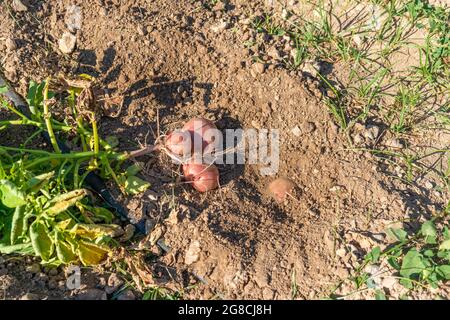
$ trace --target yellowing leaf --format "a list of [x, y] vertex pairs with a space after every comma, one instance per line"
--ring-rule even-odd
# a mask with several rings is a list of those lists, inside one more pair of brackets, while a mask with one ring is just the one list
[[112, 225], [90, 224], [83, 224], [79, 223], [74, 226], [71, 230], [71, 232], [76, 234], [81, 237], [93, 240], [97, 239], [98, 237], [107, 236], [116, 237], [123, 233], [122, 227], [116, 225]]
[[89, 194], [89, 191], [85, 189], [78, 189], [56, 197], [49, 202], [54, 205], [44, 211], [49, 215], [56, 215], [65, 211]]
[[68, 264], [77, 260], [77, 256], [73, 250], [72, 249], [71, 245], [65, 241], [64, 240], [60, 234], [57, 234], [55, 238], [57, 256], [60, 261], [66, 264]]
[[74, 221], [70, 218], [59, 222], [58, 223], [57, 225], [59, 229], [64, 231], [65, 230], [69, 228], [73, 227], [74, 223]]
[[103, 262], [107, 257], [109, 250], [102, 246], [89, 242], [84, 241], [80, 241], [78, 247], [77, 253], [83, 265], [88, 266], [93, 265], [97, 265]]
[[30, 237], [33, 248], [36, 254], [41, 257], [45, 261], [49, 261], [54, 251], [54, 245], [52, 240], [48, 234], [48, 230], [46, 226], [42, 223], [38, 221], [36, 221], [31, 224], [30, 229]]

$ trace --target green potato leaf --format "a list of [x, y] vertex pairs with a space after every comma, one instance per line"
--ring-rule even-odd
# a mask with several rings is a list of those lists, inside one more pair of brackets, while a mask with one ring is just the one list
[[124, 187], [127, 194], [134, 195], [141, 193], [148, 189], [151, 185], [149, 183], [135, 176], [130, 176], [126, 179]]
[[421, 233], [425, 238], [426, 243], [430, 244], [434, 244], [436, 243], [437, 233], [436, 228], [433, 222], [434, 221], [428, 221], [424, 223], [423, 222], [421, 229]]
[[442, 265], [438, 267], [437, 268], [437, 272], [442, 278], [446, 280], [450, 280], [450, 265]]
[[408, 251], [404, 257], [402, 263], [400, 271], [400, 276], [407, 278], [419, 277], [427, 267], [427, 266], [421, 253], [420, 253], [414, 248]]
[[8, 180], [0, 180], [0, 186], [1, 202], [2, 202], [4, 206], [11, 208], [15, 208], [26, 204], [26, 196], [24, 192], [20, 191], [18, 187], [14, 184]]
[[135, 163], [127, 168], [125, 172], [125, 175], [129, 177], [134, 176], [142, 170], [142, 166], [138, 163]]
[[35, 253], [31, 243], [27, 243], [11, 245], [5, 245], [0, 243], [0, 253], [3, 254], [10, 254], [14, 253], [28, 255]]
[[395, 239], [402, 242], [407, 240], [407, 233], [405, 230], [398, 228], [399, 229], [389, 228], [388, 229], [386, 232], [390, 238]]
[[441, 244], [440, 243], [439, 250], [450, 250], [450, 239], [446, 239], [448, 240], [444, 240]]
[[24, 231], [25, 210], [26, 209], [24, 205], [23, 206], [17, 207], [16, 208], [13, 215], [12, 222], [10, 239], [11, 245], [13, 245], [17, 243], [19, 237], [23, 235], [25, 230]]

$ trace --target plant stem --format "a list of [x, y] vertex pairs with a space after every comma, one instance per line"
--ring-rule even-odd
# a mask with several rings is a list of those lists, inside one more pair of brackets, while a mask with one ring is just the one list
[[74, 153], [60, 154], [52, 154], [49, 156], [40, 158], [26, 165], [25, 168], [28, 169], [37, 165], [44, 162], [48, 162], [52, 160], [65, 159], [74, 159], [89, 158], [93, 156], [94, 156], [94, 152], [90, 151], [86, 152]]
[[92, 113], [92, 126], [93, 132], [94, 148], [94, 152], [96, 156], [97, 157], [99, 153], [99, 140], [97, 123], [95, 119], [95, 115], [96, 114]]
[[56, 153], [61, 153], [61, 151], [58, 144], [53, 130], [51, 117], [51, 113], [49, 112], [48, 91], [49, 91], [50, 77], [48, 77], [46, 81], [43, 93], [43, 115], [51, 143]]

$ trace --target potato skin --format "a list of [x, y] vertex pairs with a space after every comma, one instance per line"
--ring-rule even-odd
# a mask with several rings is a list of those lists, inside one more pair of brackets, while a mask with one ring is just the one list
[[289, 179], [284, 177], [280, 177], [272, 181], [268, 186], [268, 190], [271, 195], [276, 201], [280, 203], [286, 200], [288, 194], [291, 194], [295, 187], [295, 185], [293, 181]]
[[203, 193], [217, 188], [219, 185], [219, 172], [217, 168], [214, 164], [208, 165], [206, 164], [188, 163], [183, 165], [183, 172], [186, 180], [189, 181], [196, 190]]

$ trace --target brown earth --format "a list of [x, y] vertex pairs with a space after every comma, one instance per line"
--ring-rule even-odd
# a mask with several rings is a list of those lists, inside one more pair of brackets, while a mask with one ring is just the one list
[[[18, 91], [24, 95], [29, 79], [42, 80], [48, 75], [61, 73], [73, 75], [87, 73], [96, 76], [112, 96], [124, 96], [124, 103], [117, 118], [105, 117], [100, 127], [104, 134], [119, 136], [121, 149], [129, 149], [145, 142], [152, 143], [157, 135], [157, 117], [159, 113], [160, 131], [167, 132], [191, 117], [202, 116], [215, 121], [219, 128], [278, 128], [281, 134], [280, 176], [290, 177], [296, 184], [295, 198], [278, 205], [267, 195], [266, 186], [274, 178], [262, 176], [257, 165], [221, 165], [221, 189], [207, 194], [199, 194], [185, 184], [180, 185], [176, 168], [167, 166], [165, 158], [147, 157], [143, 177], [152, 183], [152, 191], [133, 199], [122, 199], [136, 215], [146, 215], [165, 228], [164, 241], [172, 249], [158, 261], [175, 271], [176, 288], [199, 284], [186, 292], [184, 298], [209, 298], [290, 299], [296, 285], [298, 298], [322, 298], [341, 279], [348, 277], [361, 258], [375, 245], [386, 246], [387, 240], [384, 231], [387, 226], [408, 217], [428, 215], [442, 208], [448, 200], [448, 194], [424, 187], [428, 177], [413, 186], [395, 178], [399, 173], [381, 164], [369, 153], [348, 151], [348, 139], [340, 130], [322, 103], [319, 82], [299, 71], [288, 71], [281, 64], [268, 61], [264, 64], [252, 63], [251, 52], [242, 45], [250, 33], [245, 19], [268, 9], [262, 1], [232, 1], [209, 10], [202, 7], [200, 1], [173, 0], [139, 1], [100, 0], [91, 2], [62, 0], [56, 2], [28, 1], [26, 12], [15, 12], [5, 3], [0, 6], [0, 53], [6, 75], [18, 85]], [[70, 297], [70, 292], [45, 278], [41, 284], [27, 286], [25, 267], [1, 262], [0, 280], [6, 298], [18, 298], [28, 291], [54, 298]], [[81, 29], [76, 32], [77, 44], [74, 53], [62, 54], [58, 48], [58, 41], [67, 29], [64, 18], [68, 5], [80, 5], [83, 16]], [[368, 144], [383, 144], [389, 137], [384, 124], [367, 122], [360, 127], [365, 133], [373, 124], [380, 128], [379, 137]], [[88, 286], [105, 288], [105, 276], [101, 275]]]

